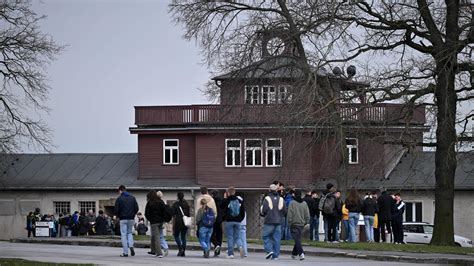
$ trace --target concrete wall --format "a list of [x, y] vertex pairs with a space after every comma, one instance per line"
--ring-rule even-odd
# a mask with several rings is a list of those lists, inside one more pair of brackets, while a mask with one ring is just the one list
[[[474, 239], [474, 228], [471, 222], [474, 221], [474, 193], [471, 191], [458, 191], [455, 193], [454, 206], [454, 228], [455, 234], [466, 237], [472, 240]], [[402, 193], [402, 197], [405, 202], [422, 202], [422, 217], [424, 222], [433, 223], [434, 221], [434, 212], [435, 202], [434, 191], [422, 191], [412, 192], [404, 191]]]
[[[16, 237], [27, 237], [26, 224], [26, 217], [29, 212], [34, 210], [34, 208], [39, 207], [42, 214], [48, 213], [53, 214], [58, 217], [54, 212], [53, 201], [71, 201], [71, 213], [79, 209], [79, 201], [96, 201], [97, 212], [99, 209], [99, 200], [107, 200], [114, 199], [119, 195], [114, 191], [68, 192], [24, 192], [16, 191], [14, 192], [2, 192], [0, 196], [0, 204], [3, 208], [3, 211], [0, 211], [0, 239], [4, 240]], [[146, 202], [146, 195], [148, 191], [130, 191], [130, 193], [136, 197], [139, 206], [140, 212], [144, 213]], [[165, 201], [176, 200], [176, 192], [164, 192]], [[185, 193], [185, 199], [192, 199], [190, 192]]]

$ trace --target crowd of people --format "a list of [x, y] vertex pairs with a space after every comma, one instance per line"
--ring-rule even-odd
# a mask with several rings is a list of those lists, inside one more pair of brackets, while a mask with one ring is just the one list
[[[86, 236], [97, 235], [120, 235], [120, 228], [119, 219], [115, 216], [109, 216], [100, 209], [97, 216], [91, 209], [87, 213], [75, 211], [73, 214], [65, 213], [60, 213], [58, 217], [56, 217], [52, 214], [41, 214], [40, 208], [36, 208], [34, 212], [29, 213], [26, 218], [26, 229], [28, 233], [28, 237], [36, 237], [36, 222], [51, 222], [49, 237], [56, 237]], [[145, 219], [141, 213], [137, 213], [138, 222], [134, 224], [134, 228], [137, 235], [145, 235], [148, 230]]]
[[[41, 215], [38, 208], [27, 216], [28, 237], [33, 234], [35, 221], [53, 221], [55, 234], [61, 236], [104, 235], [121, 235], [122, 251], [121, 257], [135, 256], [133, 234], [145, 235], [149, 229], [146, 223], [150, 224], [151, 241], [149, 254], [162, 258], [169, 254], [169, 247], [164, 235], [165, 223], [172, 223], [173, 235], [178, 248], [178, 256], [185, 257], [188, 231], [196, 227], [196, 235], [202, 248], [204, 258], [209, 258], [212, 250], [214, 258], [220, 256], [224, 232], [227, 238], [227, 258], [234, 258], [236, 249], [242, 259], [248, 256], [246, 232], [247, 218], [244, 197], [233, 187], [228, 187], [221, 198], [218, 190], [209, 191], [205, 186], [200, 188], [200, 195], [195, 201], [195, 223], [191, 218], [191, 207], [181, 191], [177, 193], [177, 201], [171, 206], [165, 203], [162, 192], [153, 190], [148, 193], [144, 216], [140, 211], [136, 200], [122, 184], [118, 189], [119, 195], [115, 203], [114, 216], [110, 217], [100, 210], [97, 218], [91, 210], [87, 215], [80, 213], [60, 215], [58, 221], [51, 215]], [[315, 190], [303, 190], [285, 186], [277, 180], [269, 185], [269, 190], [264, 196], [260, 205], [260, 214], [263, 218], [262, 236], [266, 259], [279, 260], [281, 240], [294, 240], [294, 245], [291, 258], [305, 260], [302, 242], [304, 231], [309, 229], [309, 240], [319, 241], [320, 216], [322, 216], [325, 243], [358, 242], [357, 233], [360, 217], [363, 216], [364, 231], [359, 232], [359, 239], [369, 242], [392, 242], [396, 244], [403, 244], [403, 214], [406, 206], [399, 193], [392, 195], [385, 191], [372, 191], [362, 196], [356, 189], [351, 189], [343, 201], [342, 193], [333, 184], [328, 183], [325, 190], [319, 195]]]

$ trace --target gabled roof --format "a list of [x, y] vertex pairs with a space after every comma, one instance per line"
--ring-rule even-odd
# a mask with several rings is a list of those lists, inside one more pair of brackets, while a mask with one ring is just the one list
[[3, 155], [2, 162], [7, 162], [1, 167], [0, 176], [0, 190], [45, 190], [49, 189], [68, 190], [72, 190], [117, 189], [119, 185], [124, 185], [130, 189], [174, 188], [183, 187], [198, 187], [193, 180], [184, 180], [168, 179], [164, 176], [159, 179], [138, 179], [139, 172], [138, 165], [138, 153], [112, 153], [92, 154], [23, 154]]
[[[408, 154], [402, 158], [399, 164], [389, 176], [385, 183], [387, 187], [390, 187], [402, 189], [434, 189], [436, 184], [435, 175], [435, 152], [419, 152], [421, 153]], [[457, 165], [455, 181], [455, 189], [463, 190], [468, 189], [474, 189], [474, 152], [460, 152], [457, 156]]]

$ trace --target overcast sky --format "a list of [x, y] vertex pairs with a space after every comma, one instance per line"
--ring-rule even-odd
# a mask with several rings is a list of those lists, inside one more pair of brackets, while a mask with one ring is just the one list
[[[182, 39], [183, 28], [174, 24], [167, 12], [167, 0], [86, 0], [74, 1], [52, 0], [34, 0], [33, 8], [39, 14], [48, 16], [41, 23], [43, 32], [48, 33], [60, 44], [67, 45], [66, 49], [48, 69], [51, 89], [48, 105], [52, 110], [50, 114], [43, 117], [53, 131], [53, 140], [56, 147], [52, 152], [63, 153], [75, 152], [88, 153], [113, 152], [137, 152], [136, 135], [130, 135], [128, 129], [134, 122], [134, 105], [171, 105], [208, 103], [206, 99], [199, 90], [211, 77], [207, 68], [201, 64], [202, 58], [195, 43]], [[474, 109], [474, 103], [463, 103], [460, 111], [467, 112]], [[34, 152], [25, 147], [25, 152]]]
[[50, 114], [43, 117], [53, 131], [53, 139], [56, 147], [53, 152], [65, 153], [72, 152], [137, 152], [136, 135], [130, 135], [128, 129], [134, 122], [134, 105], [166, 105], [207, 103], [206, 99], [199, 90], [211, 78], [207, 68], [201, 64], [201, 56], [195, 43], [186, 41], [181, 37], [183, 32], [181, 27], [174, 24], [167, 12], [167, 1], [137, 0], [132, 1], [118, 0], [85, 0], [77, 1], [47, 0], [35, 0], [33, 7], [36, 12], [48, 16], [41, 23], [42, 31], [51, 35], [59, 44], [68, 45], [66, 49], [48, 69], [49, 83], [51, 87], [50, 99], [47, 104], [52, 110]]

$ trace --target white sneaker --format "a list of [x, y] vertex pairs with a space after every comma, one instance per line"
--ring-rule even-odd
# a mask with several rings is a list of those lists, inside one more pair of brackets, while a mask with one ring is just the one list
[[234, 255], [228, 255], [227, 258], [230, 259], [234, 259]]
[[305, 258], [304, 253], [303, 253], [299, 256], [299, 260], [304, 260]]

